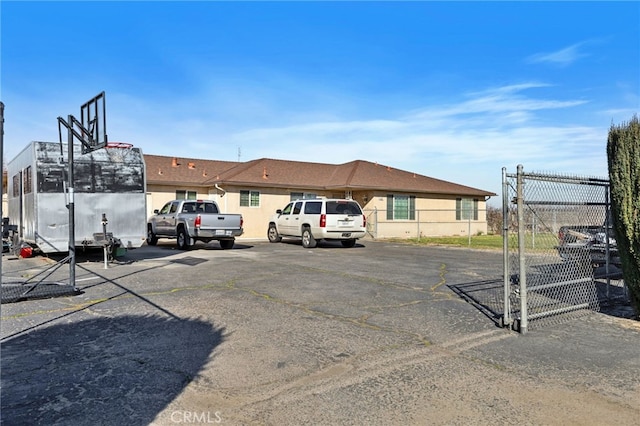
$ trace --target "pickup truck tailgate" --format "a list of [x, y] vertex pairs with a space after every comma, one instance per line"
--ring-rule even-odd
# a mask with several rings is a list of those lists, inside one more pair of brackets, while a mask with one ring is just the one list
[[242, 216], [238, 214], [202, 214], [200, 217], [200, 222], [199, 226], [193, 226], [199, 236], [238, 236], [243, 233], [242, 224]]

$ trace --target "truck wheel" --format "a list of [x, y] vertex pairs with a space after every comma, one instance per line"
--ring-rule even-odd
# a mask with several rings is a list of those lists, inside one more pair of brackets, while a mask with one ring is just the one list
[[230, 240], [228, 239], [226, 240], [219, 240], [219, 241], [221, 248], [225, 250], [230, 249], [234, 246], [234, 240]]
[[302, 246], [305, 248], [312, 248], [316, 247], [317, 243], [310, 230], [307, 226], [306, 228], [303, 229], [302, 234]]
[[275, 225], [274, 224], [270, 224], [268, 230], [268, 238], [271, 243], [276, 243], [281, 242], [282, 238], [279, 234]]
[[148, 226], [147, 235], [146, 241], [148, 245], [153, 246], [155, 246], [156, 245], [158, 241], [158, 237], [156, 235], [153, 231], [151, 226]]
[[354, 247], [356, 243], [356, 239], [349, 239], [347, 240], [341, 240], [341, 242], [342, 246], [346, 248], [350, 248]]
[[178, 230], [177, 237], [177, 245], [179, 249], [183, 250], [187, 250], [190, 248], [189, 241], [189, 237], [186, 232], [186, 230], [182, 227]]

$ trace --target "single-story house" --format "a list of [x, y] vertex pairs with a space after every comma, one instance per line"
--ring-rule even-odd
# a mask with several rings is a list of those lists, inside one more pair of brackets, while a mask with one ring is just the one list
[[160, 209], [167, 201], [178, 198], [215, 200], [223, 213], [241, 213], [244, 219], [244, 238], [266, 239], [268, 219], [291, 200], [316, 197], [351, 198], [360, 203], [366, 213], [368, 233], [375, 238], [459, 235], [487, 233], [486, 202], [494, 193], [421, 175], [379, 164], [361, 160], [340, 164], [330, 164], [280, 160], [265, 158], [244, 162], [236, 162], [162, 156], [144, 154], [147, 177], [147, 208], [150, 216], [154, 209]]

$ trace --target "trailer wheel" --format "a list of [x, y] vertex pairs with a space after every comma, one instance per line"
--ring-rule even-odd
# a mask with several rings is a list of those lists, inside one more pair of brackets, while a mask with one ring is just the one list
[[178, 230], [177, 237], [177, 245], [179, 249], [183, 250], [187, 250], [190, 248], [189, 241], [189, 236], [188, 236], [184, 227], [180, 227]]
[[151, 246], [155, 246], [157, 244], [158, 240], [158, 239], [157, 235], [153, 232], [152, 228], [153, 227], [149, 225], [148, 227], [146, 240], [147, 244]]

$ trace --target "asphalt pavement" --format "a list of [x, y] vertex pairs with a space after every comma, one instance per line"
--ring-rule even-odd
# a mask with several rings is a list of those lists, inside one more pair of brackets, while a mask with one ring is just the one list
[[214, 242], [181, 252], [169, 241], [132, 250], [115, 262], [105, 264], [100, 253], [78, 254], [73, 284], [69, 264], [41, 256], [25, 259], [3, 255], [2, 272], [3, 300], [0, 319], [1, 393], [0, 423], [8, 425], [169, 425], [182, 424], [277, 425], [567, 424], [636, 425], [640, 416], [640, 322], [625, 317], [625, 308], [603, 312], [580, 311], [546, 324], [531, 322], [525, 336], [500, 326], [502, 303], [502, 256], [500, 252], [410, 245], [366, 240], [351, 248], [323, 242], [316, 249], [305, 249], [297, 242], [237, 241], [233, 250], [223, 250]]

